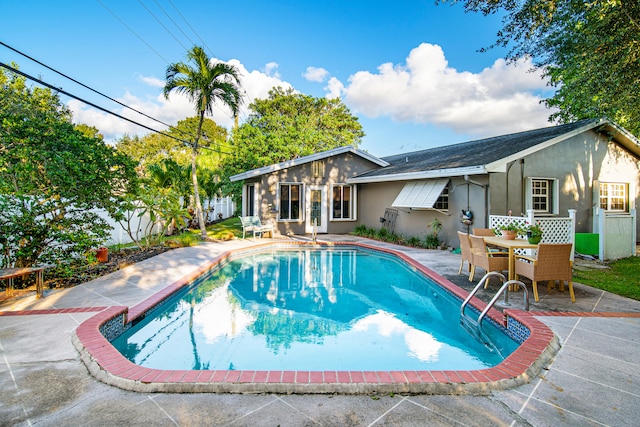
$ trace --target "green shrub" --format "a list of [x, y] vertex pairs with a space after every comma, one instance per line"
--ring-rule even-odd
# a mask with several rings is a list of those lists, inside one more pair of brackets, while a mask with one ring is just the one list
[[416, 236], [413, 236], [407, 240], [407, 244], [410, 246], [415, 247], [420, 247], [422, 246], [422, 242], [420, 238]]

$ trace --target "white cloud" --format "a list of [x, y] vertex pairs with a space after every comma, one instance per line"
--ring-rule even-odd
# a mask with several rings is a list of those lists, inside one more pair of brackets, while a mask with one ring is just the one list
[[160, 88], [164, 87], [165, 81], [156, 77], [150, 76], [141, 76], [143, 75], [139, 76], [140, 81], [141, 81], [147, 85], [152, 87], [156, 87]]
[[278, 72], [279, 64], [275, 62], [270, 62], [265, 65], [265, 66], [263, 70], [266, 75], [272, 77], [280, 79], [280, 76]]
[[[197, 115], [193, 105], [186, 96], [175, 92], [171, 93], [168, 101], [160, 92], [157, 96], [145, 98], [126, 92], [122, 97], [116, 99], [124, 104], [168, 124], [174, 125], [180, 120]], [[227, 62], [237, 67], [240, 75], [242, 89], [245, 93], [244, 102], [240, 110], [240, 120], [246, 118], [248, 111], [248, 106], [255, 98], [267, 98], [269, 90], [275, 86], [280, 86], [286, 89], [293, 87], [288, 82], [281, 80], [276, 72], [278, 65], [273, 62], [265, 66], [266, 73], [255, 70], [249, 71], [239, 60], [233, 59]], [[104, 135], [107, 141], [119, 138], [125, 133], [141, 135], [151, 132], [134, 124], [90, 107], [80, 101], [72, 100], [67, 103], [73, 114], [74, 122], [83, 123], [94, 126]], [[110, 110], [120, 115], [131, 119], [154, 129], [162, 131], [167, 130], [165, 126], [123, 107], [119, 107]], [[230, 111], [221, 105], [216, 104], [211, 118], [219, 125], [229, 128], [233, 127], [234, 120]], [[140, 80], [153, 87], [163, 87], [165, 82], [156, 78], [140, 76]]]
[[437, 126], [451, 128], [457, 132], [485, 136], [539, 127], [548, 126], [547, 118], [550, 113], [540, 102], [541, 98], [536, 94], [547, 86], [538, 73], [528, 72], [532, 68], [530, 61], [508, 66], [503, 59], [496, 60], [492, 66], [477, 73], [456, 70], [450, 67], [440, 46], [424, 43], [411, 51], [404, 65], [385, 63], [379, 66], [377, 73], [359, 71], [349, 77], [347, 85], [341, 88], [341, 82], [330, 81], [326, 89], [331, 97], [341, 92], [345, 103], [355, 112], [370, 118], [385, 116], [400, 122], [431, 123]]
[[333, 77], [328, 81], [327, 87], [323, 88], [327, 91], [326, 98], [330, 99], [335, 98], [340, 98], [344, 92], [344, 86], [337, 78]]
[[310, 65], [306, 70], [303, 76], [306, 80], [314, 82], [323, 82], [329, 76], [329, 72], [323, 68], [311, 67]]

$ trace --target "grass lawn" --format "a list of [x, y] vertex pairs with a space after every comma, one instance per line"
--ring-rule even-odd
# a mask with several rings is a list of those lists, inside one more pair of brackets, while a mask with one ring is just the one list
[[573, 281], [619, 295], [637, 300], [640, 300], [640, 257], [636, 256], [614, 261], [607, 264], [609, 268], [601, 269], [596, 269], [574, 270]]

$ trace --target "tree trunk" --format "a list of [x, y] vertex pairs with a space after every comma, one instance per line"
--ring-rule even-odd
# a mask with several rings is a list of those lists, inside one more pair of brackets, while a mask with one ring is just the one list
[[196, 171], [197, 164], [196, 163], [198, 151], [198, 144], [201, 134], [204, 115], [204, 111], [200, 111], [200, 118], [195, 142], [194, 143], [192, 153], [192, 168], [191, 173], [194, 190], [194, 194], [196, 209], [196, 215], [198, 219], [199, 226], [203, 240], [208, 240], [205, 221], [204, 219], [203, 210], [199, 194], [199, 189]]

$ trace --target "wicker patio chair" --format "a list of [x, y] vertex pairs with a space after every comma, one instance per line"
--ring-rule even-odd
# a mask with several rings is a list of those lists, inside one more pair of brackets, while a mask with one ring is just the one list
[[458, 274], [462, 274], [463, 266], [466, 260], [468, 267], [468, 273], [470, 276], [473, 266], [473, 261], [470, 244], [469, 235], [458, 230], [458, 234], [460, 242], [461, 256], [461, 260], [459, 269]]
[[[485, 270], [485, 272], [496, 271], [500, 272], [509, 270], [509, 260], [508, 253], [504, 252], [493, 252], [488, 249], [482, 237], [473, 235], [470, 235], [471, 249], [473, 261], [472, 270], [470, 276], [470, 281], [473, 281], [475, 274], [475, 268], [479, 267]], [[488, 280], [484, 287], [487, 288]]]
[[[474, 228], [473, 230], [473, 234], [477, 236], [485, 236], [490, 237], [497, 236], [491, 228]], [[491, 245], [487, 245], [488, 248], [493, 252], [508, 252], [508, 250]]]
[[564, 281], [568, 282], [569, 291], [572, 302], [575, 302], [575, 298], [572, 280], [572, 264], [571, 257], [572, 243], [560, 244], [541, 243], [538, 247], [536, 258], [523, 255], [515, 255], [515, 277], [523, 276], [529, 278], [532, 282], [535, 301], [539, 301], [537, 285], [539, 281], [547, 281], [548, 292], [551, 292], [552, 282], [554, 285], [556, 280], [560, 281], [560, 291], [564, 290]]
[[473, 230], [473, 234], [477, 236], [495, 236], [495, 234], [491, 228], [474, 228]]

